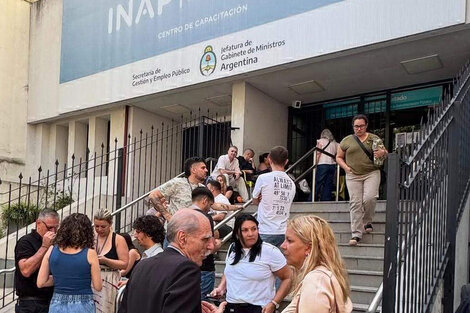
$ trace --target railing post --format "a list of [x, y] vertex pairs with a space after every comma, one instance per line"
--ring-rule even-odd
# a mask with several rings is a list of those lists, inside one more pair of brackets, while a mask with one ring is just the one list
[[312, 181], [312, 193], [311, 191], [312, 199], [312, 203], [315, 202], [315, 198], [316, 194], [315, 192], [316, 184], [316, 170], [317, 170], [316, 166], [317, 158], [316, 156], [317, 154], [315, 150], [313, 153], [313, 164]]
[[384, 292], [382, 304], [382, 313], [390, 313], [395, 312], [396, 294], [397, 270], [398, 235], [399, 197], [399, 188], [400, 168], [399, 155], [396, 153], [390, 153], [388, 159], [388, 171], [389, 175], [387, 183], [387, 191], [388, 197], [386, 207], [385, 247], [384, 253], [383, 288], [387, 292]]
[[339, 200], [339, 194], [340, 188], [339, 184], [340, 176], [340, 168], [339, 164], [337, 164], [336, 169], [336, 194], [335, 201], [338, 202]]
[[[459, 202], [458, 185], [460, 172], [459, 165], [459, 138], [459, 115], [454, 113], [459, 111], [454, 106], [453, 111], [454, 120], [450, 123], [448, 136], [449, 140], [447, 153], [448, 161], [448, 174], [447, 197], [447, 218], [446, 222], [447, 238], [449, 245], [447, 260], [448, 260], [444, 275], [444, 284], [443, 313], [449, 313], [454, 312], [453, 303], [454, 305], [454, 286], [455, 280], [454, 276], [455, 272], [455, 250], [457, 227], [457, 215]], [[461, 290], [457, 290], [458, 294]]]
[[[119, 148], [118, 151], [117, 173], [116, 192], [116, 206], [115, 210], [118, 210], [122, 205], [122, 199], [124, 184], [123, 185], [124, 180], [123, 173], [123, 157], [124, 153], [123, 148]], [[115, 219], [115, 231], [120, 233], [121, 229], [121, 213], [117, 213]]]
[[199, 123], [198, 146], [198, 157], [206, 157], [203, 155], [204, 149], [204, 118], [202, 115], [199, 119]]

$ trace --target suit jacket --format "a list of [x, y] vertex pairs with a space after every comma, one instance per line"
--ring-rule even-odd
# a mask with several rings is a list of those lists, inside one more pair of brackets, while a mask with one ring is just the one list
[[196, 264], [169, 246], [161, 253], [153, 257], [142, 260], [135, 267], [126, 287], [118, 313], [201, 313], [200, 269]]

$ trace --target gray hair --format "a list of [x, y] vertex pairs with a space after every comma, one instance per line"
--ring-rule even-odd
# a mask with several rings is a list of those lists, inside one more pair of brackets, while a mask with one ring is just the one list
[[47, 208], [46, 208], [44, 209], [43, 209], [39, 212], [38, 219], [43, 220], [47, 218], [51, 218], [59, 220], [59, 215], [55, 210]]
[[187, 234], [192, 234], [196, 232], [200, 229], [200, 224], [199, 220], [196, 215], [197, 211], [187, 212], [179, 211], [172, 217], [168, 224], [167, 229], [167, 239], [169, 243], [174, 243], [176, 240], [177, 232], [182, 231]]
[[94, 219], [98, 220], [102, 220], [106, 221], [110, 224], [112, 224], [113, 218], [113, 217], [108, 209], [104, 208], [102, 208], [98, 210], [98, 212], [94, 215]]
[[324, 129], [321, 133], [320, 138], [324, 138], [330, 141], [334, 141], [335, 139], [332, 133], [329, 129]]

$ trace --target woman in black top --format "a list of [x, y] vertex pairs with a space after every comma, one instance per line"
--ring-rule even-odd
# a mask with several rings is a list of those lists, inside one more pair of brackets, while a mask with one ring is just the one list
[[124, 237], [113, 232], [111, 228], [112, 224], [112, 217], [110, 212], [106, 209], [100, 209], [94, 217], [95, 239], [95, 249], [98, 255], [101, 271], [101, 275], [103, 282], [103, 287], [101, 291], [94, 291], [94, 298], [96, 305], [96, 312], [115, 313], [115, 300], [117, 293], [120, 276], [119, 270], [123, 270], [127, 268], [129, 256], [127, 245]]

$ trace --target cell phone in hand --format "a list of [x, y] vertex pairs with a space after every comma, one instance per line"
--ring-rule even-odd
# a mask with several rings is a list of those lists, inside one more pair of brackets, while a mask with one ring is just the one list
[[214, 297], [210, 296], [210, 295], [209, 293], [206, 297], [206, 300], [213, 302], [214, 302], [214, 304], [218, 305], [222, 302], [225, 301], [225, 297], [224, 296], [218, 297]]

